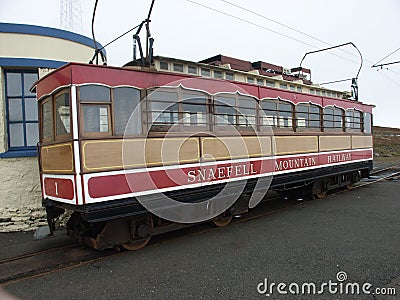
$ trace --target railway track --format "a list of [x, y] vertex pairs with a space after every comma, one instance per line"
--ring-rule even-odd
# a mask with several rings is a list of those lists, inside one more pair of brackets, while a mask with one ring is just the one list
[[[39, 251], [6, 258], [0, 260], [0, 286], [5, 286], [17, 282], [76, 267], [103, 259], [111, 256], [118, 255], [122, 253], [119, 248], [99, 251], [72, 243], [65, 245], [51, 248]], [[252, 210], [242, 216], [235, 218], [232, 222], [233, 224], [245, 222], [265, 216], [281, 212], [295, 206], [304, 205], [305, 199], [301, 198], [297, 199], [284, 199], [276, 195], [272, 195], [265, 201], [259, 204], [257, 209]], [[204, 223], [201, 224], [189, 226], [178, 231], [170, 232], [154, 237], [151, 244], [170, 239], [181, 238], [187, 235], [196, 235], [219, 229]], [[400, 176], [400, 165], [395, 165], [386, 168], [374, 170], [369, 178], [361, 181], [352, 188], [351, 190], [385, 180], [399, 180]], [[348, 190], [341, 190], [339, 191], [333, 191], [330, 195]]]

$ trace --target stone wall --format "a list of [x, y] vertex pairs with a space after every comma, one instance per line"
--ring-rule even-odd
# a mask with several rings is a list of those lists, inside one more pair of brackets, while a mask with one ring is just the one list
[[32, 230], [39, 226], [47, 224], [46, 221], [45, 211], [41, 204], [41, 191], [37, 157], [24, 157], [22, 158], [0, 158], [0, 165], [1, 182], [0, 187], [0, 232], [27, 230]]

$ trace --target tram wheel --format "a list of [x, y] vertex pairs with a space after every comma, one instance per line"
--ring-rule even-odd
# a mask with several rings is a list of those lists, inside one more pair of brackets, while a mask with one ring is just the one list
[[314, 199], [323, 199], [326, 197], [327, 191], [326, 187], [325, 186], [325, 181], [323, 180], [319, 180], [315, 181], [312, 187], [312, 195]]
[[224, 213], [218, 216], [212, 220], [213, 225], [217, 226], [218, 227], [222, 227], [226, 226], [232, 221], [233, 217], [233, 216], [231, 213], [227, 212]]
[[148, 244], [151, 239], [151, 231], [153, 228], [153, 221], [151, 216], [148, 216], [144, 222], [138, 225], [136, 231], [136, 235], [139, 237], [126, 242], [121, 244], [121, 247], [126, 250], [133, 251], [138, 250], [143, 248]]
[[151, 238], [151, 236], [148, 237], [143, 239], [140, 239], [134, 240], [121, 244], [121, 247], [126, 250], [133, 251], [141, 249], [145, 247], [149, 242]]

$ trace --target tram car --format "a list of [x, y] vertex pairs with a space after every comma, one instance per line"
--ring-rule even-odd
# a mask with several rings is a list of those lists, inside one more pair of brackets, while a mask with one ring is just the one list
[[40, 141], [38, 147], [43, 204], [52, 230], [56, 219], [66, 211], [72, 213], [67, 224], [68, 234], [99, 250], [119, 245], [130, 250], [144, 247], [152, 236], [191, 223], [210, 221], [219, 227], [228, 224], [233, 216], [241, 214], [256, 206], [269, 189], [281, 192], [306, 191], [317, 198], [323, 198], [330, 189], [341, 187], [349, 188], [362, 177], [368, 177], [373, 162], [372, 127], [372, 105], [361, 103], [349, 93], [325, 88], [310, 81], [311, 70], [303, 68], [288, 69], [261, 61], [255, 63], [220, 55], [197, 62], [157, 56], [153, 57], [149, 66], [142, 66], [135, 61], [120, 68], [93, 64], [70, 63], [46, 75], [35, 84], [39, 109]]

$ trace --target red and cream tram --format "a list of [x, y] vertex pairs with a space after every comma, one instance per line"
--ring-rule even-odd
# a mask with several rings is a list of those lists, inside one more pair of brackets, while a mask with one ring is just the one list
[[[39, 160], [43, 199], [50, 225], [54, 228], [54, 220], [66, 210], [73, 212], [67, 224], [70, 234], [98, 249], [121, 245], [129, 250], [143, 247], [152, 235], [169, 230], [172, 225], [203, 221], [209, 218], [217, 225], [227, 225], [233, 215], [245, 212], [259, 202], [253, 195], [265, 195], [267, 190], [288, 191], [301, 187], [321, 199], [329, 189], [345, 186], [350, 187], [362, 177], [368, 176], [372, 166], [372, 106], [349, 98], [348, 93], [328, 89], [312, 84], [306, 75], [311, 72], [306, 69], [289, 70], [262, 62], [252, 63], [219, 55], [198, 63], [162, 57], [154, 57], [154, 65], [150, 67], [126, 66], [122, 68], [87, 64], [70, 63], [50, 73], [38, 81], [35, 87], [39, 104], [40, 126]], [[183, 213], [177, 202], [183, 205], [204, 203], [210, 200], [216, 201], [203, 207], [209, 213], [197, 215], [187, 210]], [[169, 206], [166, 216], [157, 205]], [[164, 201], [165, 197], [176, 202]]]

